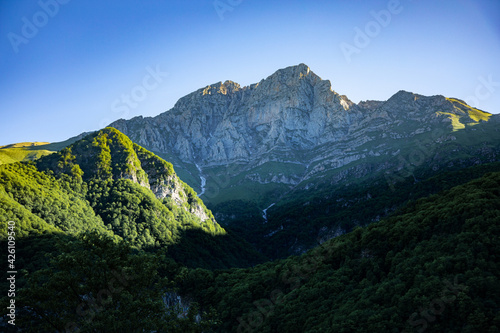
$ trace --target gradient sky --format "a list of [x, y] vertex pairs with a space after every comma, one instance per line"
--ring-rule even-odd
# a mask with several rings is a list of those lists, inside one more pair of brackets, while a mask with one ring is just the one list
[[[331, 80], [334, 90], [356, 102], [370, 99], [385, 100], [401, 89], [425, 95], [442, 95], [464, 99], [479, 108], [494, 113], [500, 113], [500, 0], [399, 0], [399, 6], [391, 7], [391, 1], [339, 1], [189, 0], [176, 1], [156, 0], [86, 1], [66, 0], [54, 7], [54, 0], [0, 0], [0, 145], [26, 141], [61, 141], [85, 131], [96, 130], [117, 119], [140, 115], [153, 116], [170, 109], [179, 98], [195, 90], [218, 81], [233, 80], [243, 86], [258, 82], [281, 68], [305, 62], [320, 77]], [[384, 24], [376, 23], [373, 13], [385, 12], [393, 8], [389, 21], [383, 14]], [[342, 50], [347, 44], [358, 49], [348, 57]], [[369, 32], [368, 41], [356, 36], [360, 30]], [[122, 96], [135, 93], [135, 98], [127, 105]], [[161, 73], [155, 81], [148, 73], [158, 69]], [[44, 14], [45, 6], [50, 14]]]

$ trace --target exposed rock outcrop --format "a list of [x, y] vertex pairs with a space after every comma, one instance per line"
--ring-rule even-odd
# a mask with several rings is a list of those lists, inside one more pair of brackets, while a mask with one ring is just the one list
[[[488, 120], [491, 114], [470, 107], [462, 101], [441, 96], [424, 96], [401, 90], [386, 101], [367, 101], [355, 104], [346, 97], [333, 91], [329, 80], [323, 80], [310, 70], [308, 66], [302, 64], [279, 70], [258, 83], [243, 87], [232, 81], [219, 82], [200, 89], [180, 99], [172, 109], [155, 117], [137, 117], [130, 120], [119, 120], [109, 125], [120, 130], [137, 143], [153, 151], [174, 156], [184, 163], [195, 165], [199, 171], [221, 167], [236, 166], [230, 186], [243, 182], [235, 176], [242, 175], [245, 180], [257, 183], [276, 183], [292, 187], [313, 177], [318, 177], [330, 170], [341, 168], [351, 163], [379, 156], [394, 156], [399, 153], [400, 145], [410, 138], [440, 129], [435, 140], [454, 130], [459, 130]], [[303, 165], [303, 168], [287, 167], [265, 168], [268, 163]], [[207, 188], [218, 186], [211, 177], [206, 177]]]

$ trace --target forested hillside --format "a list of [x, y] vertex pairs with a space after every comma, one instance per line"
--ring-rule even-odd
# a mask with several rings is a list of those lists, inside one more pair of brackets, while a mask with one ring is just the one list
[[[16, 223], [16, 233], [18, 324], [31, 332], [98, 331], [223, 332], [498, 332], [500, 328], [500, 269], [497, 258], [500, 248], [500, 174], [497, 163], [485, 164], [400, 183], [397, 190], [360, 184], [343, 193], [344, 201], [311, 202], [314, 198], [296, 198], [309, 205], [289, 204], [288, 214], [304, 224], [289, 229], [285, 235], [298, 235], [318, 226], [324, 214], [353, 230], [330, 240], [314, 239], [319, 245], [304, 254], [261, 264], [266, 259], [244, 240], [221, 227], [193, 190], [180, 180], [170, 164], [131, 142], [116, 129], [107, 129], [90, 135], [60, 151], [33, 162], [21, 162], [0, 166], [0, 219]], [[356, 218], [402, 204], [409, 199], [405, 206], [364, 227], [356, 227]], [[353, 200], [365, 190], [372, 198], [364, 202]], [[323, 209], [317, 217], [310, 206]], [[2, 235], [6, 235], [7, 223], [1, 223]], [[5, 296], [0, 302], [4, 308], [8, 300]], [[251, 217], [254, 211], [240, 211]], [[2, 289], [9, 289], [3, 280]], [[6, 246], [4, 237], [0, 245]]]
[[[167, 308], [165, 302], [169, 297], [176, 298], [175, 282], [182, 278], [183, 269], [161, 252], [153, 254], [135, 250], [123, 242], [117, 241], [106, 235], [94, 231], [84, 233], [76, 237], [67, 236], [53, 237], [49, 240], [53, 252], [48, 256], [33, 256], [30, 261], [38, 260], [46, 265], [35, 270], [22, 269], [24, 283], [18, 286], [15, 299], [17, 308], [15, 326], [7, 325], [4, 316], [0, 322], [0, 329], [4, 332], [17, 332], [17, 328], [24, 332], [141, 332], [145, 331], [168, 332], [209, 332], [219, 324], [214, 311], [200, 312], [196, 303], [190, 303], [188, 309], [172, 302]], [[28, 242], [24, 239], [18, 244], [21, 246], [41, 244], [40, 239], [36, 242]], [[1, 308], [6, 308], [9, 301], [4, 295], [0, 300]]]
[[[239, 238], [229, 235], [215, 220], [210, 212], [192, 189], [177, 177], [171, 164], [133, 143], [117, 130], [109, 128], [90, 135], [56, 153], [33, 162], [16, 163], [0, 166], [0, 218], [4, 221], [16, 221], [18, 228], [17, 237], [25, 237], [57, 233], [75, 236], [82, 232], [95, 231], [126, 242], [137, 249], [151, 250], [165, 247], [171, 250], [171, 254], [187, 265], [216, 268], [250, 265], [263, 260], [262, 256], [253, 251], [250, 246]], [[197, 237], [185, 237], [186, 233], [193, 233]], [[4, 236], [7, 225], [1, 224]]]
[[[497, 258], [500, 248], [500, 173], [489, 173], [483, 177], [433, 196], [412, 202], [389, 218], [328, 241], [302, 255], [259, 265], [253, 268], [224, 270], [187, 269], [168, 258], [168, 249], [151, 254], [131, 248], [116, 238], [96, 231], [87, 232], [77, 237], [60, 235], [47, 241], [47, 235], [22, 237], [21, 246], [45, 244], [53, 250], [49, 259], [38, 256], [29, 259], [45, 263], [43, 267], [24, 266], [25, 280], [19, 293], [19, 324], [30, 328], [32, 332], [80, 329], [84, 331], [108, 331], [153, 329], [162, 332], [471, 332], [497, 332], [500, 325], [500, 271]], [[178, 295], [182, 296], [182, 303], [169, 303]]]
[[223, 322], [221, 332], [475, 332], [498, 332], [500, 327], [500, 269], [497, 256], [500, 251], [500, 173], [490, 173], [481, 178], [439, 194], [411, 203], [392, 217], [328, 241], [301, 256], [260, 265], [254, 268], [217, 272], [193, 269], [182, 283], [183, 292], [200, 301], [202, 306], [215, 306]]
[[[357, 226], [364, 226], [388, 216], [407, 203], [451, 188], [482, 176], [487, 173], [500, 171], [500, 161], [464, 168], [434, 172], [425, 166], [414, 169], [414, 177], [410, 176], [402, 179], [392, 187], [385, 176], [347, 184], [325, 185], [306, 191], [297, 191], [270, 208], [267, 213], [267, 221], [263, 220], [261, 211], [256, 206], [240, 200], [233, 200], [210, 207], [214, 211], [219, 222], [241, 235], [243, 235], [269, 258], [284, 258], [290, 255], [297, 255], [329, 239], [351, 231]], [[263, 221], [258, 224], [254, 221]]]

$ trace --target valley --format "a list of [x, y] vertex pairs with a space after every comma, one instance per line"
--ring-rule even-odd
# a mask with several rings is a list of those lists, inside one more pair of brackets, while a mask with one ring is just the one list
[[[496, 332], [500, 326], [498, 310], [500, 270], [498, 266], [500, 207], [500, 116], [477, 109], [458, 99], [399, 91], [386, 101], [366, 101], [356, 104], [333, 90], [330, 81], [321, 79], [305, 63], [279, 70], [259, 82], [245, 87], [229, 80], [209, 85], [183, 97], [170, 110], [153, 117], [121, 119], [98, 131], [80, 134], [61, 143], [27, 143], [0, 147], [0, 215], [2, 234], [6, 236], [8, 221], [15, 221], [19, 272], [18, 324], [38, 332], [107, 331], [109, 327], [124, 331], [198, 332], [414, 332]], [[109, 284], [120, 282], [119, 292]], [[4, 317], [0, 327], [7, 329]]]

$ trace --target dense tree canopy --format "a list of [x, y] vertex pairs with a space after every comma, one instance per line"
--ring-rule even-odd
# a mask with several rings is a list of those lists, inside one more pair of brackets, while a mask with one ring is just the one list
[[27, 332], [143, 332], [147, 331], [166, 332], [208, 332], [217, 322], [212, 315], [205, 313], [200, 317], [196, 304], [192, 304], [187, 312], [179, 306], [169, 306], [163, 301], [166, 293], [175, 291], [172, 285], [180, 272], [179, 266], [171, 263], [159, 253], [155, 255], [136, 252], [122, 242], [116, 243], [112, 238], [95, 232], [83, 234], [76, 239], [60, 241], [58, 245], [58, 254], [52, 256], [49, 267], [35, 272], [29, 276], [27, 286], [21, 290], [17, 299], [18, 314], [16, 326], [25, 328]]
[[[252, 234], [261, 237], [261, 249], [275, 257], [282, 257], [299, 236], [322, 244], [303, 254], [261, 264], [266, 259], [240, 237], [221, 228], [192, 189], [176, 177], [171, 165], [131, 142], [116, 130], [106, 129], [36, 162], [26, 162], [0, 166], [0, 245], [5, 249], [6, 221], [16, 221], [18, 326], [29, 332], [75, 331], [88, 332], [211, 332], [500, 332], [500, 269], [497, 256], [500, 251], [500, 173], [487, 173], [498, 168], [498, 163], [475, 167], [402, 182], [396, 192], [377, 183], [345, 187], [341, 200], [333, 195], [326, 199], [327, 189], [317, 189], [316, 197], [299, 197], [276, 210], [273, 217], [277, 227], [293, 220], [277, 238], [264, 238], [260, 226]], [[260, 211], [235, 200], [220, 207], [224, 215], [239, 210], [248, 220], [236, 230], [241, 235], [254, 225]], [[317, 237], [317, 231], [325, 222], [338, 223], [351, 232], [324, 242]], [[159, 200], [150, 188], [161, 186], [170, 194]], [[363, 227], [355, 226], [368, 217], [375, 222]], [[8, 300], [4, 295], [0, 305], [4, 308]], [[1, 290], [7, 290], [5, 280], [0, 282]], [[387, 217], [387, 210], [393, 210], [407, 203]], [[171, 302], [181, 296], [185, 303]], [[202, 220], [196, 210], [208, 217]], [[359, 200], [361, 194], [370, 200]]]
[[251, 269], [239, 269], [214, 273], [201, 270], [192, 270], [183, 282], [183, 291], [199, 300], [202, 305], [214, 305], [221, 315], [223, 332], [402, 332], [498, 332], [500, 327], [500, 269], [497, 256], [500, 250], [500, 173], [495, 173], [435, 196], [414, 202], [390, 218], [326, 242], [302, 256], [263, 264]]

